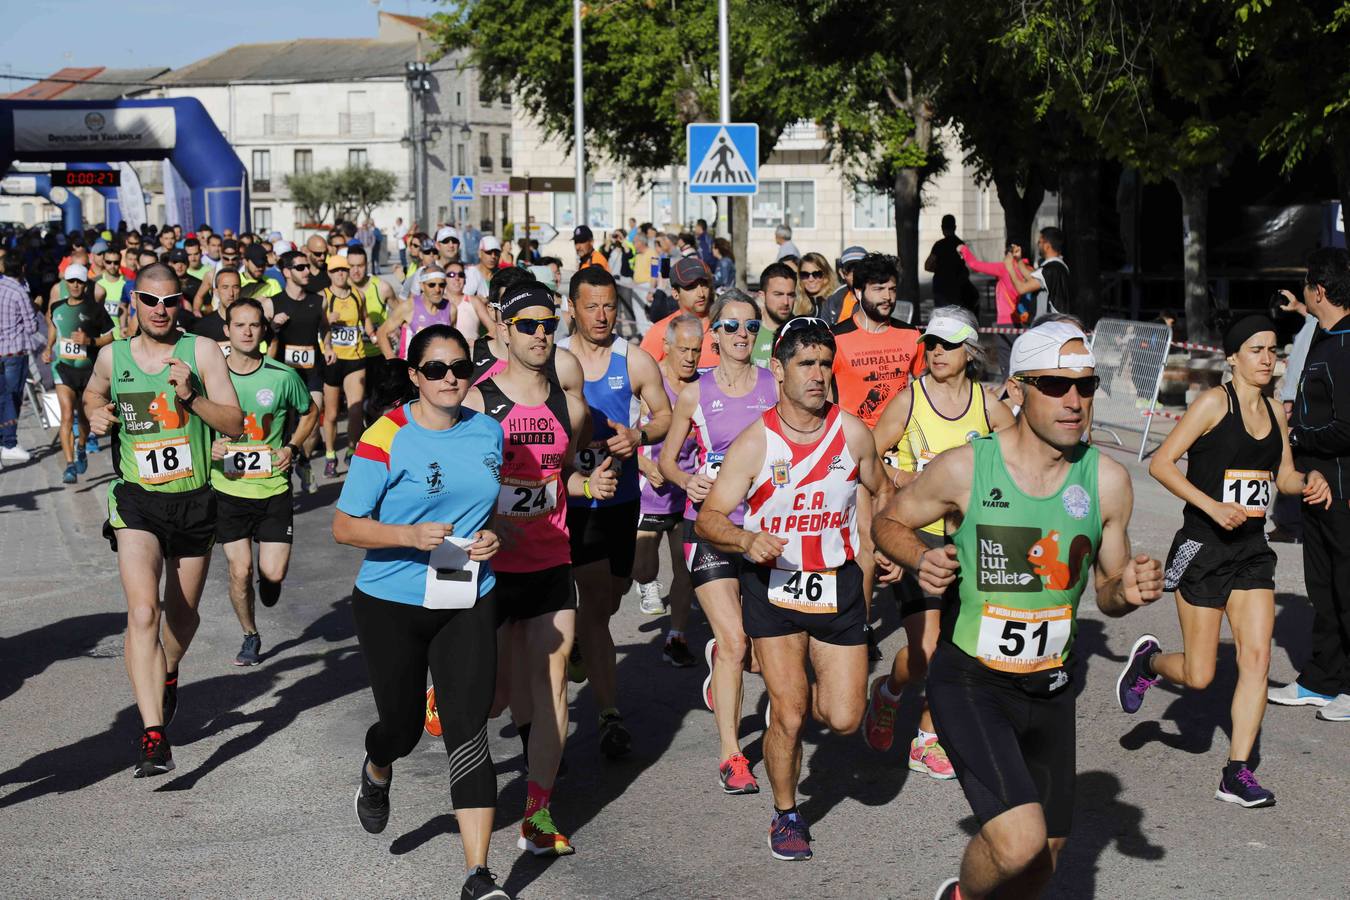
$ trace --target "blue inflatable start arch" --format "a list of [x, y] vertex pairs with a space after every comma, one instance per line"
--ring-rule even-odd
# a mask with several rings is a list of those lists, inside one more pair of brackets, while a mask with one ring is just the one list
[[96, 101], [40, 101], [0, 100], [0, 173], [8, 170], [11, 162], [100, 163], [169, 158], [191, 190], [194, 222], [182, 223], [186, 230], [207, 222], [218, 231], [229, 227], [237, 233], [249, 230], [247, 176], [244, 166], [199, 101], [194, 98], [167, 98], [163, 99]]

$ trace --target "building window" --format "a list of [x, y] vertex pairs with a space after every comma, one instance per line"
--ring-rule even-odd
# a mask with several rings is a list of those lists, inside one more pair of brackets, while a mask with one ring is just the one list
[[313, 170], [313, 151], [309, 149], [297, 149], [294, 153], [294, 174], [299, 175], [312, 174]]
[[444, 205], [437, 206], [437, 222], [447, 222], [449, 217], [448, 211], [448, 207]]
[[508, 170], [512, 167], [511, 136], [509, 133], [503, 133], [500, 138], [501, 150], [501, 163], [504, 170]]
[[260, 234], [266, 234], [272, 230], [272, 211], [270, 207], [253, 207], [252, 222], [254, 232]]
[[466, 149], [464, 144], [459, 144], [456, 148], [457, 165], [455, 173], [461, 175], [466, 174]]
[[891, 194], [879, 191], [869, 186], [860, 184], [853, 190], [853, 226], [857, 229], [894, 229], [894, 209]]
[[761, 180], [758, 193], [753, 197], [751, 223], [753, 228], [773, 228], [784, 222], [794, 228], [811, 229], [815, 227], [815, 181], [795, 181]]
[[369, 166], [368, 153], [365, 148], [350, 148], [348, 151], [348, 168], [365, 168]]
[[575, 217], [575, 197], [573, 193], [553, 193], [553, 223], [560, 233], [567, 233], [574, 227]]
[[455, 107], [462, 107], [463, 103], [462, 96], [462, 92], [456, 90], [455, 97]]
[[252, 191], [257, 192], [271, 192], [270, 154], [270, 150], [253, 150], [252, 155]]
[[685, 193], [683, 203], [684, 219], [690, 226], [699, 219], [705, 219], [711, 229], [716, 223], [718, 216], [718, 204], [716, 198], [704, 195], [693, 195], [688, 192], [688, 182], [682, 182], [682, 187]]
[[653, 181], [650, 191], [651, 203], [651, 222], [661, 229], [668, 227], [672, 222], [671, 198], [669, 181]]
[[975, 231], [985, 231], [991, 227], [991, 193], [987, 185], [979, 189], [976, 196], [975, 225]]
[[36, 211], [35, 204], [30, 202], [21, 203], [21, 214], [23, 223], [30, 226], [36, 224]]
[[[614, 197], [614, 182], [604, 181], [592, 183], [588, 197], [588, 213], [589, 225], [594, 229], [608, 229], [615, 224]], [[597, 244], [604, 243], [597, 240]]]
[[493, 98], [492, 94], [485, 79], [480, 79], [479, 84], [479, 95], [480, 103], [485, 107], [491, 107]]
[[490, 152], [490, 136], [485, 132], [479, 134], [479, 149], [480, 155], [479, 166], [482, 171], [492, 172], [493, 161]]

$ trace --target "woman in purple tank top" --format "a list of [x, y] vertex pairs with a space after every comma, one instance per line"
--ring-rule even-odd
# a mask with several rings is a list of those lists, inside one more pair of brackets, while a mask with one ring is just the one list
[[[409, 342], [420, 331], [433, 324], [456, 325], [454, 304], [445, 298], [448, 274], [437, 265], [429, 265], [418, 272], [418, 291], [394, 308], [379, 329], [377, 340], [385, 356], [405, 359]], [[462, 276], [462, 267], [455, 263], [459, 270]]]
[[[688, 495], [685, 514], [685, 557], [695, 592], [715, 635], [704, 652], [711, 671], [704, 683], [704, 702], [713, 710], [719, 735], [719, 774], [725, 793], [755, 793], [760, 789], [738, 744], [742, 694], [742, 673], [750, 652], [741, 617], [738, 557], [725, 554], [696, 538], [692, 524], [716, 477], [727, 449], [741, 432], [777, 402], [776, 383], [770, 371], [753, 365], [750, 355], [761, 324], [758, 306], [746, 294], [733, 290], [724, 293], [712, 308], [710, 322], [720, 362], [681, 392], [659, 461], [660, 472]], [[680, 469], [677, 452], [687, 438], [695, 440], [697, 469], [692, 475]], [[732, 520], [740, 524], [744, 510], [738, 510]]]

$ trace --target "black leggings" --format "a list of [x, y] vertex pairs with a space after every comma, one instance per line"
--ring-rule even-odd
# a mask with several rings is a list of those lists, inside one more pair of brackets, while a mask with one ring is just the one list
[[495, 808], [497, 782], [488, 747], [486, 725], [494, 693], [497, 655], [495, 594], [489, 593], [468, 610], [435, 610], [379, 599], [354, 588], [352, 598], [357, 636], [365, 658], [379, 719], [367, 732], [365, 746], [371, 762], [382, 768], [410, 754], [418, 743], [424, 728], [426, 673], [430, 667], [445, 746], [450, 759], [452, 800], [457, 809]]

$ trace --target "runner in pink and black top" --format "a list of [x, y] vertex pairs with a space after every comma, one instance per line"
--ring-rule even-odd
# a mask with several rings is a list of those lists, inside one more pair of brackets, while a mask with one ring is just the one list
[[[740, 722], [743, 670], [750, 652], [742, 624], [738, 556], [722, 552], [695, 537], [694, 524], [699, 506], [711, 490], [725, 453], [738, 436], [777, 402], [776, 382], [770, 370], [755, 367], [751, 359], [753, 344], [761, 326], [759, 307], [746, 294], [733, 290], [724, 293], [713, 306], [710, 321], [719, 363], [680, 393], [659, 462], [661, 474], [688, 493], [685, 517], [685, 558], [699, 603], [710, 623], [715, 637], [704, 651], [711, 671], [704, 683], [704, 702], [713, 710], [719, 734], [719, 774], [725, 793], [757, 793], [759, 787], [739, 746], [738, 730]], [[688, 435], [697, 443], [697, 471], [691, 475], [678, 468], [678, 450]], [[740, 522], [744, 509], [736, 511], [735, 521]]]

